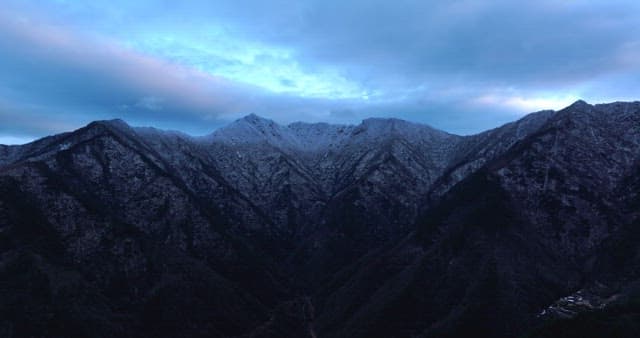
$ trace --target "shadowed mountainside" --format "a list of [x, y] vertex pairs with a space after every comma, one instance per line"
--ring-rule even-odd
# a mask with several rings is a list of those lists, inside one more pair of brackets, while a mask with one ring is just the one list
[[94, 122], [81, 129], [20, 146], [0, 146], [0, 333], [10, 336], [76, 336], [363, 337], [455, 337], [464, 336], [513, 337], [537, 327], [542, 337], [622, 302], [632, 302], [638, 277], [638, 245], [640, 142], [640, 102], [592, 105], [579, 101], [563, 110], [533, 113], [520, 120], [477, 135], [455, 136], [426, 126], [395, 119], [368, 119], [356, 126], [296, 123], [284, 126], [252, 114], [201, 138], [149, 128], [133, 128], [119, 120]]

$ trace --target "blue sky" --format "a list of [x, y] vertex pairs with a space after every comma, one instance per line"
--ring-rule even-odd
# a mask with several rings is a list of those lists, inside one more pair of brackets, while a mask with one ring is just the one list
[[488, 129], [540, 109], [559, 109], [578, 99], [596, 102], [640, 99], [640, 1], [543, 0], [526, 2], [500, 0], [398, 1], [361, 0], [285, 1], [246, 0], [224, 1], [97, 0], [93, 1], [50, 0], [32, 1], [3, 0], [0, 16], [0, 143], [19, 143], [82, 126], [95, 119], [121, 118], [132, 124], [179, 130], [200, 136], [251, 112], [285, 123], [293, 121], [355, 123], [366, 117], [396, 117], [428, 124], [453, 133], [468, 134]]

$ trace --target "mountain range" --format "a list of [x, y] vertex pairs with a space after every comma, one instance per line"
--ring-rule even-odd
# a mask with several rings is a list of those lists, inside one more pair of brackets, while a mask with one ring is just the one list
[[581, 100], [562, 110], [532, 113], [513, 123], [475, 135], [457, 136], [423, 125], [396, 119], [369, 118], [356, 125], [294, 123], [285, 126], [251, 114], [203, 137], [149, 128], [131, 127], [121, 120], [97, 121], [75, 131], [47, 137], [25, 145], [0, 147], [0, 336], [13, 337], [595, 337], [637, 337], [640, 329], [640, 101], [592, 105]]

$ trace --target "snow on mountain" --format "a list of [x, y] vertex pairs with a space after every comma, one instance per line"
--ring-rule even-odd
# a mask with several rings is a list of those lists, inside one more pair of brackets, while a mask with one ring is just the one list
[[296, 139], [296, 144], [299, 149], [310, 152], [327, 151], [334, 149], [340, 148], [352, 132], [355, 127], [350, 125], [336, 125], [324, 123], [310, 123], [296, 122], [286, 126], [287, 131]]
[[[601, 277], [589, 266], [600, 267], [614, 283], [637, 272], [638, 172], [640, 165], [640, 102], [591, 105], [580, 101], [562, 110], [533, 113], [512, 123], [476, 135], [456, 136], [423, 125], [395, 119], [368, 118], [357, 125], [334, 125], [323, 123], [293, 123], [285, 126], [251, 114], [203, 138], [149, 128], [132, 128], [120, 120], [94, 122], [76, 131], [45, 138], [23, 146], [0, 146], [0, 240], [8, 253], [0, 256], [0, 277], [15, 284], [0, 291], [10, 310], [13, 297], [23, 295], [25, 304], [34, 305], [21, 319], [41, 312], [44, 317], [74, 301], [87, 313], [100, 313], [119, 332], [136, 332], [139, 322], [154, 328], [167, 317], [156, 309], [175, 309], [186, 314], [171, 336], [218, 332], [218, 336], [253, 336], [257, 332], [288, 332], [310, 318], [320, 336], [442, 336], [458, 328], [480, 335], [515, 336], [551, 304], [582, 299], [567, 297]], [[91, 299], [103, 299], [108, 306], [86, 304], [87, 290]], [[24, 279], [37, 282], [21, 293]], [[57, 278], [72, 270], [79, 278]], [[62, 322], [75, 323], [74, 315]], [[103, 325], [89, 320], [91, 328]]]
[[308, 123], [298, 122], [287, 125], [281, 125], [269, 119], [262, 118], [256, 115], [252, 114], [235, 121], [228, 125], [216, 131], [207, 138], [211, 141], [234, 145], [262, 143], [266, 143], [283, 149], [310, 152], [341, 148], [346, 142], [360, 144], [371, 142], [379, 142], [386, 138], [395, 137], [400, 137], [418, 142], [428, 141], [437, 138], [456, 137], [425, 125], [392, 118], [371, 118], [363, 120], [360, 125], [336, 125], [324, 123]]
[[282, 148], [289, 148], [297, 143], [297, 140], [282, 126], [271, 120], [260, 117], [254, 114], [251, 114], [235, 121], [230, 124], [215, 131], [208, 139], [213, 142], [218, 142], [230, 145], [243, 145], [261, 143], [265, 143]]

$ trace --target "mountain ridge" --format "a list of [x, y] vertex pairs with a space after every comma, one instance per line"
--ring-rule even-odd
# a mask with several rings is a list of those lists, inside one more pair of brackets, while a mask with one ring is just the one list
[[[545, 320], [537, 315], [543, 311], [564, 314], [568, 297], [581, 290], [602, 289], [598, 283], [606, 281], [605, 294], [629, 293], [639, 275], [633, 268], [608, 269], [608, 262], [620, 260], [615, 248], [626, 247], [628, 267], [640, 262], [634, 255], [639, 200], [634, 189], [640, 181], [640, 102], [592, 105], [580, 101], [562, 110], [533, 113], [517, 121], [472, 136], [457, 136], [398, 119], [368, 119], [356, 126], [294, 123], [284, 126], [251, 114], [206, 137], [129, 126], [121, 120], [97, 121], [75, 131], [45, 138], [23, 146], [0, 147], [0, 276], [11, 284], [0, 292], [0, 311], [8, 320], [0, 321], [0, 332], [41, 336], [65, 331], [55, 321], [74, 328], [84, 336], [96, 336], [101, 331], [127, 336], [311, 337], [465, 336], [473, 333], [493, 337], [515, 336]], [[70, 305], [83, 311], [66, 313]], [[57, 320], [46, 319], [51, 312]]]

